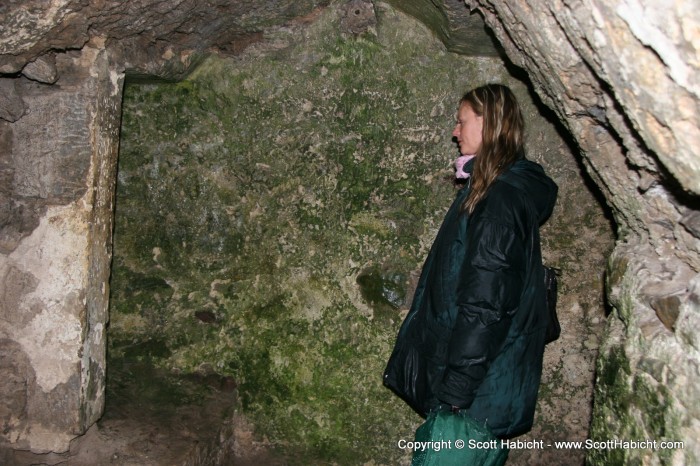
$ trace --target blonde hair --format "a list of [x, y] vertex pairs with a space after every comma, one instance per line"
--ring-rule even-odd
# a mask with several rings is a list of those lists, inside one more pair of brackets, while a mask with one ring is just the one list
[[506, 86], [498, 84], [490, 84], [473, 89], [466, 93], [460, 101], [460, 107], [467, 104], [475, 114], [483, 118], [482, 141], [475, 158], [473, 172], [471, 176], [471, 187], [469, 195], [462, 206], [463, 210], [471, 214], [477, 205], [484, 197], [487, 191], [496, 178], [521, 156], [523, 149], [524, 122], [518, 102], [511, 90]]

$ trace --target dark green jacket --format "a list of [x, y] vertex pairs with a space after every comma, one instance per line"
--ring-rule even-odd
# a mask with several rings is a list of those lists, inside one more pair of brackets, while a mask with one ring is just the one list
[[399, 331], [395, 347], [384, 374], [384, 382], [422, 416], [442, 405], [464, 407], [473, 418], [485, 421], [498, 437], [510, 437], [524, 433], [531, 428], [540, 380], [547, 319], [542, 261], [540, 248], [539, 227], [551, 214], [556, 199], [557, 187], [538, 164], [522, 158], [496, 179], [470, 216], [459, 210], [469, 192], [468, 186], [460, 190], [447, 213], [424, 265], [411, 308]]

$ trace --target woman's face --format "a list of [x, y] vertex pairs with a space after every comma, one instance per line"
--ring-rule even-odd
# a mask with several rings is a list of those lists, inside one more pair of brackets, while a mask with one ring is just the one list
[[475, 155], [481, 145], [482, 139], [483, 117], [477, 115], [468, 104], [463, 103], [460, 106], [457, 117], [457, 123], [452, 134], [457, 140], [461, 155]]

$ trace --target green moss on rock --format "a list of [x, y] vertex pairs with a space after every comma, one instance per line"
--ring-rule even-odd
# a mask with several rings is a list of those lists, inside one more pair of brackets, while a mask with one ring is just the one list
[[524, 86], [511, 78], [498, 60], [470, 59], [450, 54], [423, 27], [390, 9], [383, 9], [377, 37], [345, 38], [334, 27], [334, 10], [330, 7], [301, 37], [281, 29], [275, 41], [286, 46], [232, 59], [210, 57], [184, 82], [126, 86], [117, 196], [110, 344], [111, 365], [144, 359], [158, 370], [173, 374], [214, 374], [236, 380], [243, 409], [262, 434], [299, 464], [361, 464], [370, 460], [391, 465], [407, 454], [396, 447], [396, 440], [412, 436], [419, 419], [380, 382], [400, 322], [399, 311], [407, 302], [407, 277], [420, 267], [441, 219], [454, 194], [450, 164], [457, 151], [450, 138], [456, 103], [464, 90], [484, 81], [505, 81], [525, 95]]
[[[595, 413], [590, 436], [593, 441], [604, 442], [611, 440], [630, 441], [677, 441], [682, 438], [679, 419], [672, 396], [667, 388], [645, 370], [651, 369], [658, 374], [660, 361], [640, 360], [636, 367], [632, 367], [633, 363], [628, 357], [623, 346], [612, 345], [609, 349], [599, 357], [596, 390], [596, 402]], [[654, 456], [664, 464], [673, 464], [674, 449], [663, 449], [659, 449], [611, 448], [594, 449], [588, 452], [587, 464], [594, 465], [625, 464], [647, 464]]]

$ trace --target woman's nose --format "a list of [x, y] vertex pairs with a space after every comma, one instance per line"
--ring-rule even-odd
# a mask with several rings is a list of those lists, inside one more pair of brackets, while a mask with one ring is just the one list
[[456, 125], [453, 131], [452, 136], [457, 137], [459, 136], [459, 125]]

